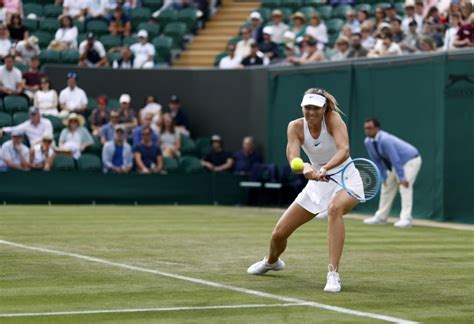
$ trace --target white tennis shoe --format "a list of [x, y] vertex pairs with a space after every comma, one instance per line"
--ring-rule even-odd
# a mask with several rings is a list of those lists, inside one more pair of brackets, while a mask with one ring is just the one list
[[275, 263], [271, 264], [270, 265], [267, 261], [267, 257], [264, 258], [264, 259], [255, 263], [248, 268], [247, 271], [248, 274], [257, 275], [262, 275], [271, 270], [276, 271], [283, 270], [285, 266], [285, 262], [279, 258]]
[[407, 228], [412, 226], [412, 222], [411, 219], [401, 219], [394, 223], [395, 228], [396, 227], [403, 228]]
[[335, 271], [337, 270], [331, 263], [328, 267], [327, 281], [326, 285], [324, 289], [325, 292], [340, 292], [341, 290], [341, 283], [339, 273]]
[[364, 224], [375, 225], [381, 225], [389, 223], [387, 221], [376, 216], [374, 216], [369, 218], [368, 218], [363, 221]]

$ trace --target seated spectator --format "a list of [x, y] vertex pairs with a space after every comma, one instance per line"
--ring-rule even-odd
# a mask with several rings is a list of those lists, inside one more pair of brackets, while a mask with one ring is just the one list
[[404, 6], [405, 11], [405, 15], [402, 21], [401, 28], [405, 35], [409, 33], [409, 23], [415, 20], [415, 1], [413, 0], [406, 0]]
[[376, 42], [375, 38], [371, 35], [371, 28], [372, 24], [369, 20], [361, 26], [361, 44], [365, 49], [369, 50], [374, 48]]
[[331, 61], [341, 61], [346, 60], [349, 54], [349, 41], [350, 40], [345, 37], [340, 37], [336, 42], [336, 53], [331, 57]]
[[466, 24], [461, 25], [457, 33], [454, 41], [453, 42], [454, 47], [458, 48], [469, 47], [473, 47], [474, 45], [474, 12], [472, 13], [471, 13], [468, 19]]
[[456, 38], [456, 36], [460, 27], [461, 19], [461, 15], [458, 13], [450, 13], [449, 16], [449, 25], [450, 27], [446, 30], [445, 34], [443, 50], [451, 50], [455, 49], [454, 42]]
[[394, 42], [399, 43], [403, 40], [405, 36], [402, 30], [401, 29], [401, 22], [400, 18], [396, 17], [394, 18], [392, 18], [390, 23], [391, 25], [390, 29], [392, 33]]
[[119, 99], [120, 104], [119, 115], [119, 122], [124, 128], [126, 133], [131, 135], [134, 128], [137, 127], [138, 123], [136, 115], [136, 112], [130, 108], [131, 97], [127, 94], [122, 94]]
[[130, 19], [124, 12], [122, 7], [118, 6], [114, 10], [109, 20], [109, 31], [111, 35], [118, 36], [126, 37], [130, 36], [131, 28], [131, 24]]
[[375, 46], [375, 48], [368, 53], [368, 57], [382, 57], [387, 56], [402, 55], [402, 52], [399, 45], [392, 41], [392, 35], [390, 31], [387, 31], [382, 34], [382, 41], [379, 46]]
[[42, 142], [34, 145], [30, 150], [30, 154], [29, 158], [31, 169], [42, 170], [46, 172], [50, 171], [52, 166], [53, 166], [54, 160], [56, 156], [54, 151], [52, 147], [53, 137], [52, 133], [45, 133], [42, 137]]
[[4, 5], [6, 9], [6, 22], [10, 22], [12, 18], [13, 15], [18, 15], [22, 16], [24, 15], [22, 1], [20, 0], [3, 0]]
[[73, 72], [67, 73], [67, 87], [60, 92], [59, 99], [60, 106], [61, 110], [60, 115], [62, 117], [67, 117], [71, 112], [82, 113], [87, 109], [87, 105], [88, 101], [87, 96], [83, 89], [79, 88], [77, 85], [77, 74]]
[[22, 40], [18, 42], [15, 48], [15, 57], [17, 62], [25, 64], [30, 65], [32, 58], [37, 57], [41, 51], [38, 45], [39, 39], [35, 36], [31, 36], [26, 40]]
[[26, 135], [31, 146], [41, 142], [42, 137], [45, 133], [49, 134], [53, 134], [53, 129], [51, 121], [45, 118], [42, 118], [40, 114], [38, 109], [34, 107], [30, 107], [29, 112], [29, 120], [26, 121], [18, 125], [9, 127], [5, 127], [0, 130], [0, 135], [3, 135], [3, 133], [8, 133], [17, 131], [22, 134], [26, 134]]
[[22, 23], [22, 19], [20, 15], [21, 14], [13, 14], [11, 17], [10, 22], [8, 25], [8, 29], [10, 37], [10, 38], [14, 43], [18, 43], [20, 41], [28, 39], [29, 35], [29, 33], [27, 29]]
[[150, 127], [146, 127], [142, 129], [141, 134], [142, 138], [141, 142], [134, 146], [133, 150], [134, 152], [135, 164], [138, 172], [144, 174], [157, 173], [161, 172], [163, 166], [163, 162], [162, 153], [159, 146], [153, 142], [152, 137], [153, 132]]
[[292, 21], [293, 23], [290, 29], [295, 35], [295, 38], [302, 37], [305, 35], [306, 29], [305, 21], [306, 19], [303, 13], [299, 11], [292, 15]]
[[116, 69], [130, 69], [134, 67], [134, 58], [131, 51], [128, 47], [125, 47], [121, 49], [121, 56], [118, 60], [114, 60], [113, 64], [113, 68]]
[[96, 67], [107, 66], [108, 62], [105, 49], [102, 43], [95, 39], [95, 35], [92, 33], [88, 33], [86, 40], [82, 41], [79, 47], [79, 55], [80, 53], [79, 65], [90, 67]]
[[381, 23], [385, 22], [386, 14], [385, 16], [385, 12], [382, 7], [377, 7], [375, 10], [375, 27], [378, 28], [378, 27]]
[[139, 42], [132, 45], [130, 49], [134, 56], [134, 68], [153, 68], [154, 66], [155, 48], [152, 44], [148, 42], [148, 32], [145, 30], [140, 30], [137, 35], [139, 39]]
[[164, 113], [162, 118], [160, 121], [160, 143], [161, 149], [163, 156], [167, 157], [171, 157], [178, 158], [180, 155], [181, 140], [180, 135], [175, 129], [175, 125], [172, 116], [168, 113]]
[[362, 47], [361, 43], [362, 37], [360, 33], [354, 33], [351, 38], [351, 48], [347, 57], [350, 58], [357, 58], [366, 57], [368, 53], [368, 51], [366, 48]]
[[4, 24], [0, 24], [0, 59], [2, 59], [6, 56], [10, 54], [10, 52], [12, 49], [12, 43], [9, 38], [8, 31], [5, 25]]
[[298, 48], [295, 45], [296, 41], [296, 37], [295, 33], [291, 31], [286, 31], [283, 38], [283, 44], [282, 44], [278, 47], [282, 48], [281, 47], [287, 48], [286, 47]]
[[64, 0], [63, 3], [63, 16], [69, 16], [73, 18], [71, 19], [82, 21], [84, 20], [87, 12], [87, 8], [89, 3], [89, 0]]
[[87, 129], [83, 126], [85, 122], [84, 117], [80, 115], [72, 112], [64, 122], [67, 127], [62, 130], [60, 134], [59, 143], [59, 151], [63, 153], [70, 154], [74, 159], [78, 159], [83, 151], [94, 143], [94, 141], [91, 135]]
[[218, 135], [213, 135], [211, 138], [211, 143], [212, 147], [210, 152], [201, 160], [201, 165], [205, 168], [210, 171], [217, 172], [227, 171], [231, 169], [233, 165], [232, 155], [228, 152], [223, 149], [223, 143], [221, 137]]
[[234, 170], [236, 174], [243, 175], [250, 175], [253, 170], [256, 166], [262, 162], [260, 155], [255, 151], [253, 137], [248, 136], [243, 139], [242, 145], [242, 149], [234, 153], [233, 158], [235, 166]]
[[317, 41], [319, 50], [323, 50], [328, 41], [328, 35], [327, 28], [324, 22], [322, 22], [319, 13], [315, 12], [312, 16], [310, 20], [310, 24], [306, 27], [306, 30], [305, 35], [307, 35], [311, 37]]
[[222, 69], [232, 69], [239, 68], [242, 58], [238, 56], [237, 57], [235, 53], [236, 51], [236, 46], [232, 44], [228, 44], [227, 47], [227, 56], [223, 57], [219, 63], [219, 68]]
[[290, 61], [294, 64], [307, 64], [324, 61], [325, 57], [323, 53], [318, 49], [316, 45], [316, 41], [314, 39], [310, 39], [308, 40], [303, 42], [301, 46], [302, 46], [302, 56], [299, 58], [295, 57]]
[[0, 67], [0, 97], [4, 97], [10, 95], [19, 95], [23, 93], [23, 89], [22, 75], [20, 70], [14, 66], [14, 58], [11, 54], [4, 57], [4, 65]]
[[[7, 10], [4, 4], [4, 1], [0, 1], [0, 22], [1, 24], [5, 24], [7, 21]], [[1, 160], [1, 155], [0, 157], [0, 162]]]
[[419, 34], [421, 34], [423, 30], [424, 16], [424, 5], [423, 1], [415, 1], [415, 13], [414, 18], [417, 23], [418, 30], [417, 30]]
[[235, 56], [242, 58], [247, 57], [250, 53], [250, 49], [251, 45], [255, 42], [251, 37], [250, 29], [246, 27], [245, 27], [241, 29], [242, 38], [243, 39], [236, 43]]
[[421, 53], [422, 52], [429, 52], [436, 51], [437, 48], [435, 43], [433, 39], [430, 37], [428, 37], [424, 36], [420, 38], [418, 42], [418, 47]]
[[69, 49], [77, 49], [77, 44], [78, 30], [76, 26], [74, 26], [72, 18], [69, 16], [63, 16], [60, 20], [60, 27], [55, 34], [55, 37], [48, 47], [48, 49], [59, 51], [63, 51]]
[[[103, 144], [109, 141], [113, 140], [116, 127], [120, 125], [121, 127], [125, 129], [119, 122], [119, 113], [116, 111], [112, 111], [110, 114], [110, 121], [101, 127], [99, 132], [101, 143]], [[128, 133], [126, 131], [124, 136], [128, 137]]]
[[58, 107], [58, 97], [57, 92], [53, 89], [51, 89], [51, 85], [49, 79], [43, 77], [40, 81], [40, 89], [35, 92], [34, 99], [34, 107], [38, 109], [41, 115], [49, 115], [58, 116], [59, 114], [57, 107]]
[[148, 114], [152, 114], [153, 118], [153, 122], [156, 123], [159, 121], [161, 115], [162, 109], [162, 108], [161, 104], [159, 104], [154, 96], [147, 96], [145, 99], [145, 105], [140, 111], [139, 117], [142, 119]]
[[[133, 146], [135, 146], [142, 142], [142, 130], [145, 128], [150, 128], [151, 130], [151, 126], [153, 121], [153, 114], [149, 113], [148, 112], [141, 120], [141, 126], [134, 128], [133, 133], [132, 140], [133, 138]], [[158, 137], [156, 133], [152, 130], [151, 139], [152, 137], [152, 142], [156, 144], [158, 141]]]
[[413, 19], [409, 24], [409, 30], [402, 42], [400, 44], [401, 49], [405, 52], [408, 53], [412, 53], [418, 51], [417, 47], [420, 37], [420, 36], [417, 31], [418, 30], [417, 26], [417, 22]]
[[360, 22], [357, 18], [356, 16], [356, 12], [353, 10], [349, 10], [346, 15], [347, 21], [346, 19], [346, 24], [350, 27], [351, 31], [351, 33], [356, 33], [360, 32]]
[[31, 99], [33, 99], [35, 93], [40, 87], [40, 83], [41, 79], [46, 77], [45, 73], [40, 71], [39, 66], [40, 68], [40, 62], [39, 57], [32, 57], [28, 71], [24, 72], [23, 74], [25, 94]]
[[364, 22], [369, 20], [369, 12], [365, 10], [359, 10], [357, 13], [357, 19], [361, 27]]
[[252, 40], [253, 38], [255, 42], [260, 43], [263, 41], [263, 29], [262, 24], [263, 20], [260, 13], [256, 11], [255, 11], [250, 14], [248, 21], [250, 24], [249, 29], [250, 29]]
[[349, 39], [352, 35], [352, 31], [350, 25], [346, 24], [342, 27], [342, 28], [339, 34], [338, 38], [343, 37], [345, 37]]
[[175, 128], [178, 134], [183, 134], [188, 136], [190, 135], [188, 118], [186, 114], [183, 110], [181, 106], [181, 102], [180, 98], [176, 95], [172, 95], [169, 102], [168, 106], [170, 114], [174, 121]]
[[115, 135], [114, 139], [105, 143], [102, 150], [102, 154], [103, 170], [105, 174], [110, 171], [116, 173], [129, 173], [133, 165], [132, 156], [132, 150], [131, 146], [127, 143], [126, 139], [125, 130], [122, 126], [115, 126]]
[[6, 165], [8, 169], [25, 171], [29, 171], [31, 169], [29, 161], [29, 150], [27, 146], [22, 143], [23, 137], [23, 133], [18, 130], [14, 130], [11, 135], [11, 139], [6, 142], [2, 145], [1, 152], [1, 157]]
[[273, 28], [270, 26], [266, 26], [263, 30], [263, 40], [259, 45], [260, 50], [264, 55], [264, 64], [266, 65], [271, 61], [275, 59], [278, 59], [279, 54], [278, 51], [278, 45], [274, 42], [272, 40]]
[[390, 3], [384, 7], [385, 16], [386, 18], [385, 20], [389, 22], [394, 18], [398, 17], [397, 16], [397, 14], [395, 6], [393, 3]]
[[289, 26], [284, 23], [283, 20], [283, 14], [281, 10], [277, 9], [276, 9], [272, 11], [271, 19], [272, 35], [272, 41], [280, 45], [283, 41], [283, 35], [288, 29], [289, 31]]
[[[443, 46], [443, 37], [437, 28], [437, 24], [432, 16], [424, 21], [424, 25], [423, 32], [421, 36], [429, 37], [432, 38], [438, 48]], [[473, 19], [473, 32], [474, 30], [474, 17]]]
[[110, 0], [90, 0], [88, 1], [87, 10], [87, 19], [88, 21], [93, 20], [104, 20], [108, 17], [109, 1]]
[[259, 51], [259, 47], [258, 44], [254, 43], [251, 46], [251, 50], [250, 55], [246, 57], [242, 60], [241, 65], [245, 67], [250, 66], [254, 66], [263, 65], [263, 54]]
[[[92, 135], [99, 137], [101, 131], [101, 127], [109, 123], [111, 115], [107, 105], [108, 99], [104, 96], [100, 96], [97, 99], [98, 108], [94, 109], [89, 118], [90, 127], [92, 131]], [[113, 135], [113, 129], [112, 131], [112, 137]]]

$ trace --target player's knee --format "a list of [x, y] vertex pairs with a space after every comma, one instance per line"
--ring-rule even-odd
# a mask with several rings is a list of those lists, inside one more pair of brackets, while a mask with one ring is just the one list
[[338, 204], [332, 203], [330, 203], [328, 207], [328, 215], [331, 217], [338, 217], [343, 215], [344, 213], [344, 207]]

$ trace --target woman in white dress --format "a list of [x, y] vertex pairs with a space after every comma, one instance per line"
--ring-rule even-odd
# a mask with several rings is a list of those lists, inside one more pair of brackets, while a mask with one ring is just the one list
[[74, 159], [78, 159], [83, 151], [94, 143], [92, 136], [88, 130], [83, 126], [85, 122], [84, 118], [80, 115], [75, 113], [71, 113], [65, 121], [66, 128], [64, 128], [61, 132], [59, 140], [59, 150], [56, 151], [66, 154], [70, 154]]
[[52, 115], [57, 116], [59, 113], [57, 108], [58, 104], [58, 96], [55, 90], [50, 88], [51, 85], [49, 79], [43, 77], [40, 81], [40, 89], [35, 93], [34, 98], [34, 107], [38, 108], [41, 115]]
[[48, 48], [54, 50], [61, 51], [69, 49], [77, 49], [77, 44], [78, 30], [76, 26], [74, 26], [72, 18], [69, 16], [63, 16], [60, 21], [60, 27], [57, 31], [55, 35], [55, 39], [51, 43]]

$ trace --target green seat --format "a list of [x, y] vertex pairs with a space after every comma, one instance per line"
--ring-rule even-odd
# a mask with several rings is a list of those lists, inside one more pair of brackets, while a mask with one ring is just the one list
[[85, 150], [85, 153], [87, 153], [91, 155], [96, 155], [94, 156], [100, 157], [102, 152], [102, 145], [100, 142], [99, 138], [98, 138], [94, 136], [93, 139], [94, 143]]
[[307, 21], [309, 20], [316, 11], [313, 7], [309, 6], [305, 6], [305, 7], [300, 8], [300, 10], [304, 15]]
[[30, 33], [31, 33], [35, 32], [38, 28], [38, 21], [35, 19], [28, 19], [26, 18], [22, 20], [23, 25], [27, 28]]
[[395, 5], [395, 8], [398, 15], [403, 16], [405, 15], [405, 4], [402, 2], [397, 2], [393, 5]]
[[338, 33], [340, 32], [344, 24], [344, 20], [336, 18], [335, 18], [328, 20], [326, 23], [327, 29], [329, 34]]
[[140, 30], [146, 30], [148, 33], [149, 40], [150, 39], [159, 35], [160, 29], [159, 25], [151, 22], [145, 22], [139, 24], [137, 29]]
[[367, 3], [360, 3], [355, 6], [355, 10], [358, 11], [364, 10], [366, 11], [371, 15], [373, 11], [373, 9], [371, 5]]
[[21, 96], [6, 96], [4, 99], [4, 111], [12, 113], [16, 112], [27, 111], [29, 106], [28, 101], [25, 97]]
[[15, 63], [15, 67], [19, 69], [22, 73], [27, 71], [28, 69], [28, 65], [21, 63]]
[[161, 0], [143, 0], [142, 3], [143, 3], [143, 7], [149, 8], [153, 11], [159, 10], [162, 6], [163, 5], [163, 1]]
[[281, 6], [288, 8], [292, 10], [292, 12], [295, 12], [304, 5], [302, 0], [282, 0]]
[[60, 63], [61, 61], [61, 53], [57, 51], [49, 50], [42, 50], [39, 56], [42, 63]]
[[271, 9], [275, 9], [281, 6], [281, 0], [262, 0], [261, 5], [262, 7]]
[[173, 38], [175, 44], [181, 44], [184, 36], [186, 32], [186, 25], [183, 23], [177, 22], [173, 22], [175, 23], [170, 23], [165, 27], [164, 32], [165, 36], [169, 36], [169, 37]]
[[112, 48], [117, 47], [121, 47], [122, 43], [122, 41], [120, 37], [111, 35], [102, 35], [99, 40], [104, 46], [106, 50], [107, 51], [108, 51]]
[[335, 32], [337, 33], [329, 34], [328, 37], [328, 41], [327, 46], [331, 48], [334, 47], [335, 43], [339, 36], [339, 33]]
[[333, 10], [331, 17], [334, 18], [346, 19], [347, 13], [353, 8], [349, 5], [340, 5]]
[[118, 52], [107, 53], [107, 58], [110, 64], [111, 64], [115, 61], [119, 60], [121, 58], [121, 54], [122, 53]]
[[196, 149], [195, 143], [192, 138], [188, 137], [190, 136], [181, 135], [181, 149], [180, 147], [181, 154], [186, 155], [195, 155], [195, 147]]
[[87, 23], [86, 28], [87, 32], [92, 32], [98, 36], [103, 35], [108, 33], [108, 25], [105, 21], [99, 20], [92, 20]]
[[53, 163], [53, 170], [64, 171], [71, 171], [76, 169], [74, 159], [71, 157], [57, 154], [55, 159]]
[[169, 172], [174, 172], [178, 171], [179, 167], [178, 159], [177, 161], [175, 158], [169, 157], [163, 157], [163, 169]]
[[241, 39], [242, 41], [242, 37], [238, 36], [237, 37], [233, 37], [231, 38], [227, 41], [227, 45], [236, 45]]
[[194, 8], [188, 8], [178, 11], [177, 18], [178, 22], [181, 22], [186, 24], [188, 33], [189, 32], [193, 32], [196, 28], [196, 20], [197, 10]]
[[193, 156], [182, 156], [179, 160], [179, 167], [180, 171], [187, 173], [194, 173], [198, 172], [203, 171], [203, 168], [199, 159]]
[[166, 9], [162, 11], [157, 18], [158, 21], [161, 27], [162, 26], [163, 27], [170, 23], [178, 21], [177, 20], [177, 11], [172, 9]]
[[5, 127], [14, 125], [13, 124], [13, 123], [11, 115], [4, 112], [0, 112], [0, 127]]
[[138, 38], [137, 37], [129, 36], [128, 37], [124, 37], [122, 42], [123, 46], [129, 47], [134, 44], [138, 42]]
[[39, 41], [39, 47], [42, 48], [46, 48], [53, 39], [55, 37], [50, 33], [45, 31], [41, 31], [39, 30], [35, 32], [34, 33], [33, 35], [37, 37]]
[[[283, 19], [285, 23], [288, 23], [290, 21], [292, 13], [292, 10], [290, 8], [282, 7], [278, 9], [282, 12], [283, 15]], [[271, 21], [270, 22], [271, 24]]]
[[196, 149], [195, 147], [196, 153], [200, 159], [209, 153], [211, 149], [211, 145], [210, 138], [208, 137], [200, 137], [195, 140]]
[[43, 7], [43, 12], [45, 17], [53, 17], [57, 18], [58, 17], [62, 14], [63, 10], [63, 7], [52, 4], [48, 4]]
[[379, 2], [374, 5], [374, 9], [378, 9], [379, 8], [383, 9], [387, 8], [390, 4], [386, 2]]
[[322, 20], [326, 20], [330, 18], [332, 13], [333, 9], [332, 7], [328, 5], [325, 5], [318, 8], [317, 9], [320, 15]]
[[160, 36], [153, 39], [152, 43], [155, 47], [157, 55], [156, 55], [155, 59], [160, 59], [165, 62], [170, 63], [171, 63], [171, 51], [173, 47], [173, 39], [170, 37], [164, 36]]
[[23, 5], [23, 8], [24, 16], [28, 16], [30, 14], [34, 14], [38, 17], [42, 17], [43, 15], [43, 7], [41, 4], [31, 3], [27, 3]]
[[45, 118], [51, 121], [53, 127], [54, 133], [59, 132], [65, 127], [62, 120], [58, 117], [50, 115], [46, 115], [41, 118]]
[[81, 156], [77, 161], [78, 170], [83, 171], [92, 171], [96, 172], [102, 170], [102, 165], [101, 160], [98, 156], [86, 153], [86, 154], [81, 155]]
[[263, 22], [264, 24], [270, 21], [271, 15], [272, 10], [270, 8], [262, 7], [255, 10], [255, 11], [259, 12], [263, 20]]
[[310, 6], [317, 9], [322, 6], [323, 6], [328, 2], [324, 0], [305, 0], [304, 2], [306, 6]]
[[98, 107], [96, 99], [92, 97], [88, 97], [88, 101], [87, 108], [88, 111], [92, 111]]
[[39, 29], [42, 31], [46, 31], [54, 33], [59, 29], [60, 25], [58, 19], [54, 18], [45, 18], [39, 22]]
[[148, 8], [142, 7], [144, 8], [136, 8], [132, 9], [131, 14], [131, 21], [133, 26], [136, 26], [142, 22], [146, 22], [150, 20], [151, 18], [151, 10]]
[[220, 62], [224, 57], [228, 55], [226, 51], [222, 52], [217, 55], [216, 55], [215, 59], [214, 66], [219, 66]]
[[76, 26], [78, 30], [78, 33], [84, 33], [85, 31], [85, 23], [83, 21], [79, 21], [77, 20], [75, 21], [74, 22], [74, 26]]
[[13, 125], [18, 125], [28, 120], [29, 118], [29, 114], [26, 112], [17, 112], [13, 114]]
[[77, 64], [79, 61], [80, 55], [78, 51], [73, 49], [68, 50], [64, 51], [61, 54], [61, 62], [67, 64]]
[[108, 107], [113, 110], [118, 110], [120, 107], [120, 103], [118, 99], [113, 98], [108, 100]]
[[85, 33], [79, 33], [77, 37], [77, 43], [79, 47], [80, 45], [83, 41], [87, 39], [87, 34]]

